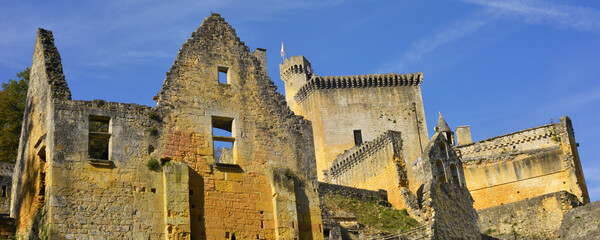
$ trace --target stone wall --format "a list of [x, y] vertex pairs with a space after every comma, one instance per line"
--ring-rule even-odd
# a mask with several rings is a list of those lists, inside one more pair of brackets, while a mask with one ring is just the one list
[[13, 163], [0, 162], [0, 214], [10, 214], [10, 196], [11, 190], [14, 165]]
[[478, 215], [474, 208], [471, 196], [466, 188], [457, 186], [453, 184], [444, 182], [433, 181], [431, 184], [426, 184], [424, 189], [422, 198], [424, 202], [422, 204], [424, 209], [430, 209], [431, 222], [429, 226], [431, 230], [431, 239], [480, 239], [481, 235], [477, 223]]
[[407, 209], [411, 215], [419, 220], [428, 227], [430, 239], [480, 239], [479, 229], [477, 225], [478, 214], [473, 207], [473, 200], [464, 183], [461, 161], [453, 149], [450, 141], [443, 132], [437, 132], [429, 141], [421, 157], [412, 167], [416, 177], [410, 180], [419, 185], [419, 189], [414, 192], [403, 191]]
[[373, 191], [365, 189], [356, 188], [340, 185], [332, 184], [321, 182], [319, 182], [319, 186], [318, 190], [320, 197], [330, 193], [358, 199], [366, 200], [370, 200], [374, 198], [379, 199], [383, 201], [387, 201], [388, 199], [387, 191], [383, 190]]
[[404, 162], [403, 142], [399, 132], [387, 131], [376, 139], [351, 148], [338, 156], [327, 173], [327, 182], [335, 184], [376, 191], [380, 189], [387, 191], [389, 201], [395, 208], [400, 209], [406, 208], [399, 189], [402, 187], [408, 187], [407, 171]]
[[464, 169], [467, 185], [475, 201], [475, 209], [481, 209], [518, 201], [558, 191], [567, 191], [576, 195], [583, 203], [590, 202], [580, 162], [571, 122], [568, 117], [562, 117], [560, 122], [533, 128], [457, 147], [462, 156], [464, 163]]
[[[413, 163], [420, 154], [428, 139], [420, 86], [423, 79], [422, 73], [408, 74], [384, 74], [345, 76], [318, 76], [313, 73], [310, 63], [301, 56], [293, 56], [285, 61], [280, 66], [288, 97], [288, 104], [295, 113], [305, 117], [312, 122], [319, 180], [323, 180], [323, 170], [328, 170], [337, 156], [355, 145], [355, 131], [359, 131], [363, 142], [372, 141], [389, 130], [402, 132], [403, 136], [412, 136], [403, 140], [403, 146], [405, 166]], [[293, 101], [289, 101], [290, 93], [294, 96]], [[409, 169], [408, 176], [413, 177]]]
[[60, 57], [54, 43], [54, 39], [51, 32], [43, 29], [39, 29], [34, 50], [24, 116], [15, 168], [11, 193], [11, 216], [17, 220], [17, 236], [27, 238], [37, 236], [39, 227], [48, 217], [43, 208], [47, 196], [48, 170], [47, 157], [53, 152], [48, 150], [43, 146], [51, 146], [54, 138], [49, 134], [53, 128], [54, 117], [52, 112], [54, 100], [69, 100], [71, 95], [64, 77]]
[[558, 237], [558, 231], [563, 220], [563, 216], [567, 210], [577, 207], [581, 204], [576, 196], [565, 191], [561, 191], [511, 203], [507, 203], [499, 206], [478, 210], [480, 231], [485, 234], [502, 239], [553, 239]]
[[[252, 52], [236, 35], [235, 30], [216, 13], [204, 20], [202, 24], [183, 45], [156, 98], [164, 120], [163, 131], [163, 147], [160, 158], [178, 162], [186, 162], [190, 167], [190, 185], [194, 195], [190, 197], [191, 211], [190, 220], [193, 237], [215, 239], [234, 237], [244, 239], [323, 239], [315, 169], [312, 131], [310, 123], [289, 110], [282, 95], [276, 92], [276, 87], [263, 68], [262, 49]], [[218, 119], [229, 119], [228, 126], [231, 136], [228, 140], [232, 142], [232, 162], [226, 164], [215, 162], [213, 156], [213, 128], [220, 127]], [[227, 83], [218, 82], [219, 71], [227, 72]]]
[[573, 240], [578, 239], [600, 239], [600, 200], [595, 202], [567, 210], [563, 216], [559, 231], [558, 232], [558, 238], [561, 239]]
[[[28, 101], [16, 170], [20, 177], [15, 179], [12, 215], [18, 218], [18, 236], [26, 238], [75, 239], [85, 238], [152, 239], [323, 239], [320, 204], [317, 188], [312, 131], [310, 123], [289, 110], [282, 95], [276, 92], [276, 87], [266, 74], [264, 48], [251, 53], [235, 34], [235, 30], [217, 14], [211, 14], [183, 45], [157, 97], [157, 108], [101, 101], [72, 101], [62, 73], [59, 56], [49, 31], [40, 30], [34, 56]], [[213, 149], [217, 140], [232, 142], [230, 162], [215, 162]], [[231, 137], [216, 137], [215, 127], [231, 132]], [[226, 74], [226, 83], [219, 83], [219, 71]]]
[[[53, 145], [46, 145], [49, 167], [48, 174], [48, 215], [52, 216], [49, 227], [51, 235], [60, 238], [92, 236], [111, 238], [137, 239], [142, 238], [164, 238], [168, 234], [182, 238], [189, 235], [189, 214], [187, 205], [187, 167], [177, 172], [179, 181], [172, 180], [167, 169], [150, 170], [147, 166], [148, 161], [159, 159], [154, 151], [159, 147], [159, 137], [154, 131], [162, 131], [159, 121], [149, 118], [149, 113], [156, 110], [149, 107], [132, 104], [115, 103], [96, 100], [94, 101], [55, 101], [53, 129]], [[90, 126], [94, 118], [102, 118], [108, 121], [109, 151], [107, 160], [95, 159], [89, 154]], [[176, 197], [176, 203], [186, 207], [182, 209], [174, 208], [169, 200], [179, 191], [182, 185], [185, 198]], [[165, 224], [173, 229], [171, 233], [165, 233]], [[177, 221], [177, 217], [184, 219]]]
[[16, 223], [15, 219], [11, 218], [4, 214], [0, 214], [0, 239], [6, 240], [10, 240], [14, 239]]

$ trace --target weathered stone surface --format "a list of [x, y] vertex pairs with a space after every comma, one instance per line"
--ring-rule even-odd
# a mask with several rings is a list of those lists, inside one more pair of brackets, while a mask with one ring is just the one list
[[562, 117], [559, 122], [516, 132], [456, 147], [463, 157], [467, 185], [475, 201], [475, 209], [481, 209], [523, 200], [550, 193], [562, 191], [567, 191], [577, 196], [582, 203], [589, 203], [589, 198], [578, 153], [571, 121], [568, 117]]
[[0, 239], [10, 240], [14, 239], [15, 234], [16, 220], [7, 216], [6, 214], [0, 214]]
[[597, 201], [592, 203], [577, 207], [566, 211], [563, 217], [558, 234], [558, 238], [561, 239], [600, 239], [600, 202]]
[[580, 206], [581, 204], [576, 196], [565, 191], [548, 194], [529, 199], [478, 210], [479, 218], [479, 225], [482, 233], [501, 239], [552, 239], [557, 237], [563, 216], [568, 210]]
[[[17, 235], [24, 238], [81, 239], [323, 239], [320, 205], [318, 196], [311, 124], [288, 109], [284, 99], [266, 73], [266, 57], [264, 48], [251, 53], [219, 14], [211, 14], [182, 47], [157, 96], [157, 108], [98, 100], [90, 101], [71, 100], [51, 32], [40, 29], [35, 50], [23, 130], [14, 181], [12, 213], [17, 219]], [[233, 142], [233, 148], [225, 153], [227, 163], [215, 162], [212, 149], [217, 138]], [[212, 130], [216, 127], [232, 132], [232, 137], [215, 137]], [[227, 83], [218, 83], [218, 73], [226, 69]]]
[[[389, 130], [401, 132], [403, 136], [403, 158], [405, 165], [409, 165], [417, 159], [428, 139], [420, 86], [423, 80], [423, 73], [399, 74], [383, 74], [344, 76], [317, 76], [313, 71], [309, 62], [302, 56], [293, 56], [283, 62], [280, 66], [281, 77], [285, 84], [286, 97], [288, 106], [297, 114], [303, 116], [312, 122], [317, 164], [317, 173], [320, 181], [324, 180], [323, 171], [330, 169], [337, 156], [355, 145], [355, 131], [359, 131], [363, 141], [373, 141]], [[407, 177], [412, 177], [410, 168]], [[411, 186], [412, 191], [416, 189]]]
[[10, 198], [14, 165], [13, 163], [0, 162], [0, 214], [10, 214]]
[[336, 158], [327, 172], [326, 181], [330, 183], [335, 184], [377, 191], [381, 189], [387, 191], [389, 202], [398, 209], [406, 208], [400, 192], [401, 188], [410, 186], [405, 165], [403, 147], [403, 141], [399, 132], [391, 131], [387, 131], [376, 139], [351, 148]]

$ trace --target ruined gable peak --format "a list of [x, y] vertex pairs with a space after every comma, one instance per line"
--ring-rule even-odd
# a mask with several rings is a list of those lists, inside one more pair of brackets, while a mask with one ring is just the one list
[[[71, 93], [64, 76], [60, 55], [54, 43], [52, 31], [46, 30], [38, 27], [36, 42], [32, 64], [32, 75], [39, 74], [38, 76], [46, 80], [37, 84], [47, 84], [53, 98], [66, 99], [71, 99]], [[29, 85], [38, 86], [34, 83], [30, 82]], [[31, 81], [35, 81], [35, 76]]]

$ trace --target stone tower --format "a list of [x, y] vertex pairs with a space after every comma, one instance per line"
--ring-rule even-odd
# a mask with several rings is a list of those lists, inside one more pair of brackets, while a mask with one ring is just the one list
[[[338, 76], [321, 76], [314, 74], [310, 63], [302, 56], [292, 56], [280, 65], [281, 77], [285, 84], [287, 104], [296, 114], [304, 117], [312, 122], [317, 170], [319, 180], [324, 180], [324, 170], [331, 168], [332, 164], [338, 155], [351, 148], [376, 139], [389, 130], [401, 132], [403, 137], [403, 153], [404, 165], [410, 165], [420, 156], [428, 138], [420, 85], [423, 80], [423, 73], [396, 74], [398, 73]], [[411, 178], [410, 168], [407, 174]]]
[[297, 103], [294, 99], [294, 97], [300, 88], [306, 84], [308, 80], [312, 77], [313, 73], [311, 66], [311, 64], [305, 57], [300, 55], [292, 56], [288, 59], [285, 59], [284, 63], [280, 63], [280, 72], [281, 78], [285, 84], [285, 92], [286, 100], [288, 104], [293, 111], [296, 111], [297, 107]]

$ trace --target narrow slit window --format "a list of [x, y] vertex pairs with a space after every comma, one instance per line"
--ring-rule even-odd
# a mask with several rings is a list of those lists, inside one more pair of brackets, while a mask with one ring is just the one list
[[235, 142], [235, 139], [232, 132], [233, 118], [213, 116], [212, 118], [213, 144], [214, 155], [215, 162], [220, 163], [225, 163], [234, 164], [235, 162], [233, 158], [233, 150]]
[[110, 118], [106, 117], [94, 116], [90, 116], [89, 135], [89, 140], [88, 149], [89, 157], [93, 159], [104, 160], [109, 160], [109, 144], [111, 135], [109, 132], [109, 126]]
[[363, 143], [362, 137], [361, 130], [354, 130], [354, 137], [355, 145], [359, 145]]
[[225, 84], [229, 84], [229, 76], [228, 71], [229, 73], [229, 68], [227, 67], [219, 66], [218, 69], [218, 79], [219, 83]]
[[1, 193], [2, 191], [1, 196], [2, 198], [6, 198], [7, 197], [6, 194], [7, 196], [6, 191], [6, 186], [2, 186], [2, 190]]

